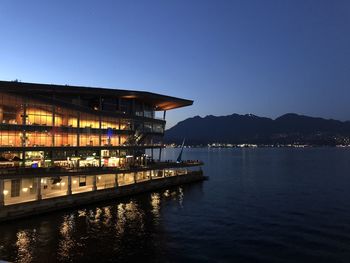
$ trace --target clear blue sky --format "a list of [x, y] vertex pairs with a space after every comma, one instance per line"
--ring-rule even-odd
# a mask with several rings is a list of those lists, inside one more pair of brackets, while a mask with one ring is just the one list
[[71, 1], [1, 0], [0, 8], [0, 80], [18, 79], [24, 82], [35, 82], [98, 86], [151, 91], [195, 100], [194, 106], [168, 112], [169, 127], [182, 119], [196, 115], [225, 115], [233, 113], [251, 113], [262, 116], [274, 117], [289, 112], [346, 120], [350, 120], [350, 1], [266, 0], [246, 0], [238, 1], [206, 0], [118, 1]]

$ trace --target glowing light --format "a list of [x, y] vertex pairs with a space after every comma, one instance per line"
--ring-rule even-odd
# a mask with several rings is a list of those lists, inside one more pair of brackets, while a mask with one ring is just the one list
[[65, 186], [65, 182], [63, 182], [62, 181], [61, 186]]
[[77, 180], [73, 180], [73, 184], [76, 184], [77, 182]]
[[22, 191], [26, 193], [28, 190], [28, 188], [22, 188]]
[[6, 196], [7, 195], [9, 191], [7, 190], [3, 190], [3, 194]]
[[100, 181], [102, 177], [100, 176], [98, 176], [98, 178]]

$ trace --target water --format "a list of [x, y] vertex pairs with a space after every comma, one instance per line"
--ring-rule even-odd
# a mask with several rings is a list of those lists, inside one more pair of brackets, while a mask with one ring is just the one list
[[[72, 261], [119, 262], [127, 261], [158, 262], [213, 262], [350, 262], [350, 150], [335, 148], [307, 149], [185, 149], [184, 158], [203, 160], [206, 164], [204, 168], [205, 174], [211, 177], [209, 181], [176, 187], [123, 199], [18, 220], [0, 225], [0, 259], [21, 262], [68, 262]], [[164, 159], [175, 159], [179, 149], [166, 149]]]

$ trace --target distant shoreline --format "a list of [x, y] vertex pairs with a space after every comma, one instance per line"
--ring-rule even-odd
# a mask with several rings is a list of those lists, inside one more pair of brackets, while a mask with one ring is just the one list
[[[207, 144], [209, 145], [186, 145], [185, 148], [321, 148], [325, 147], [330, 148], [350, 148], [350, 145], [304, 145], [298, 144], [292, 145], [294, 144], [282, 145], [265, 145], [247, 144], [229, 145], [221, 144], [217, 145], [213, 145]], [[181, 148], [181, 145], [177, 145], [174, 144], [170, 145], [165, 145], [166, 148]]]

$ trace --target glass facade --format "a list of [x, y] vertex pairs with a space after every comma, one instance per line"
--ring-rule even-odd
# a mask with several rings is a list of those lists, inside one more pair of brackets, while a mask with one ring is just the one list
[[[126, 165], [126, 156], [135, 155], [134, 146], [150, 145], [153, 136], [157, 136], [164, 133], [165, 122], [159, 123], [154, 117], [155, 106], [133, 99], [135, 98], [102, 97], [97, 94], [93, 97], [89, 96], [70, 95], [66, 97], [37, 94], [28, 94], [12, 92], [0, 91], [0, 168], [16, 167], [20, 166], [33, 168], [42, 167], [89, 167], [101, 166], [120, 167]], [[95, 156], [81, 156], [77, 150], [70, 150], [76, 148], [96, 149]], [[112, 152], [113, 147], [128, 147], [122, 155], [118, 150], [114, 155], [102, 157], [102, 152], [106, 151], [108, 147], [108, 151]], [[34, 148], [41, 148], [37, 152]], [[16, 146], [16, 150], [10, 150]], [[141, 155], [146, 151], [142, 150]]]

